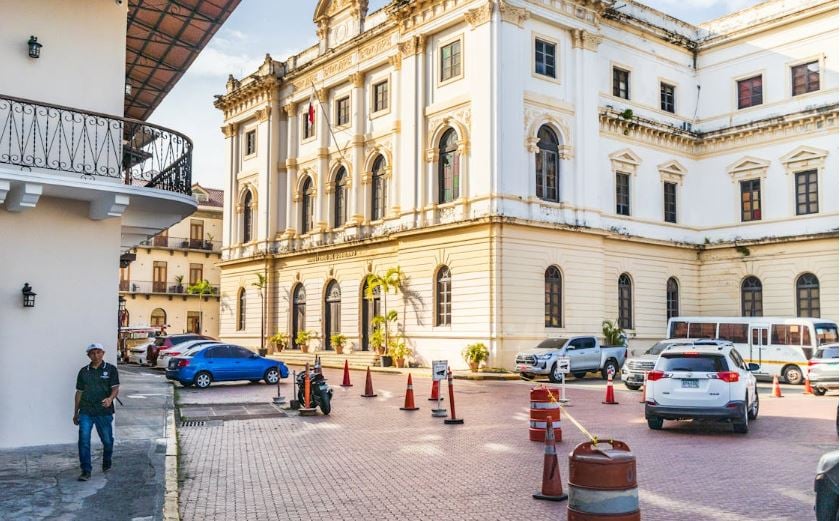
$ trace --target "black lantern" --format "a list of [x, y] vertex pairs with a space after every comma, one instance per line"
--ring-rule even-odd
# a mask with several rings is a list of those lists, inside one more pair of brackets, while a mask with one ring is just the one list
[[43, 45], [37, 41], [37, 36], [36, 38], [33, 34], [28, 41], [28, 49], [29, 57], [36, 59], [40, 57], [40, 50]]
[[32, 291], [32, 287], [26, 282], [22, 289], [23, 299], [23, 307], [35, 307], [35, 299], [36, 293]]

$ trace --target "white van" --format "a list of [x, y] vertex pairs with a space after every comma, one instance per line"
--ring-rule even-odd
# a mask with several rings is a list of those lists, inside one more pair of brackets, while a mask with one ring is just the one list
[[668, 338], [702, 338], [726, 340], [732, 342], [746, 362], [758, 364], [759, 368], [754, 374], [758, 377], [771, 378], [776, 374], [784, 381], [793, 384], [803, 383], [809, 360], [819, 345], [838, 342], [838, 325], [834, 321], [814, 318], [770, 317], [673, 317], [668, 322], [666, 334]]

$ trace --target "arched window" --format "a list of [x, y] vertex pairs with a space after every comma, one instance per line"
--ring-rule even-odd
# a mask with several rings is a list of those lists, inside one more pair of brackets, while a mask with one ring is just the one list
[[796, 283], [797, 301], [797, 316], [802, 317], [820, 318], [820, 290], [818, 277], [811, 273], [805, 273], [798, 278]]
[[383, 219], [385, 215], [386, 199], [385, 168], [385, 162], [384, 157], [379, 155], [374, 162], [372, 171], [371, 198], [371, 220], [378, 220]]
[[550, 201], [559, 201], [559, 195], [558, 184], [559, 178], [559, 141], [554, 131], [544, 124], [539, 130], [538, 135], [539, 139], [538, 144], [539, 151], [536, 154], [536, 194], [538, 198]]
[[242, 208], [243, 206], [243, 219], [242, 242], [247, 243], [253, 239], [253, 212], [252, 208], [253, 196], [250, 190], [247, 190], [243, 199]]
[[338, 171], [335, 177], [334, 188], [334, 227], [337, 228], [343, 226], [347, 220], [347, 188], [348, 176], [345, 168], [341, 167]]
[[555, 266], [551, 266], [546, 271], [544, 275], [545, 289], [544, 287], [545, 310], [545, 327], [562, 327], [562, 283], [560, 270]]
[[438, 166], [438, 203], [447, 203], [456, 200], [459, 196], [460, 184], [458, 142], [458, 138], [455, 130], [450, 128], [443, 135], [439, 143]]
[[763, 316], [763, 300], [762, 283], [757, 277], [749, 276], [743, 280], [741, 287], [742, 316], [754, 316], [758, 317]]
[[363, 286], [361, 296], [362, 321], [361, 328], [362, 339], [361, 344], [363, 352], [370, 349], [370, 337], [373, 332], [372, 319], [381, 314], [381, 288], [378, 286], [373, 289], [371, 300], [367, 298], [367, 290], [369, 286], [366, 276], [365, 283]]
[[628, 274], [622, 273], [618, 280], [618, 325], [623, 329], [633, 329], [632, 289], [632, 282]]
[[246, 326], [246, 293], [244, 288], [240, 288], [238, 294], [237, 305], [237, 330], [241, 331], [245, 330]]
[[676, 316], [679, 316], [679, 287], [677, 279], [671, 276], [667, 281], [666, 290], [666, 318], [669, 319]]
[[435, 311], [435, 325], [440, 326], [451, 325], [452, 290], [451, 279], [451, 274], [448, 267], [443, 266], [438, 269], [435, 279]]
[[295, 341], [298, 332], [306, 328], [305, 312], [306, 302], [306, 296], [303, 284], [299, 284], [293, 289], [292, 312], [291, 342], [295, 342], [295, 348], [300, 348]]
[[337, 281], [333, 280], [329, 284], [325, 293], [324, 344], [328, 350], [333, 349], [331, 337], [332, 335], [341, 331], [340, 323], [341, 313], [341, 292], [340, 287]]
[[156, 308], [151, 312], [150, 321], [150, 326], [155, 327], [166, 326], [166, 312], [160, 308]]
[[307, 177], [302, 185], [301, 196], [301, 233], [307, 233], [311, 231], [313, 227], [314, 205], [314, 186], [311, 178]]

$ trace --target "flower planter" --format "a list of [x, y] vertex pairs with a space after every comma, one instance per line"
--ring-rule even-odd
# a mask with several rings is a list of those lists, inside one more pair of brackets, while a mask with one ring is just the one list
[[469, 367], [471, 372], [475, 373], [478, 372], [479, 367], [479, 363], [477, 362], [469, 362]]
[[405, 364], [405, 359], [403, 358], [398, 358], [394, 360], [397, 368], [404, 368]]

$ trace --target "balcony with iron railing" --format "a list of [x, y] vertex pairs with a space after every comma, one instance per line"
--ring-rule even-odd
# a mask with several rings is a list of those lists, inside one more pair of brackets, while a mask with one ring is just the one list
[[43, 170], [58, 174], [76, 175], [90, 179], [104, 178], [129, 185], [160, 189], [187, 195], [191, 195], [192, 142], [188, 137], [175, 131], [141, 121], [8, 96], [0, 94], [0, 163], [24, 168], [30, 171]]
[[157, 235], [141, 242], [139, 246], [148, 247], [152, 247], [172, 249], [184, 249], [197, 250], [205, 252], [211, 252], [220, 253], [222, 244], [221, 241]]
[[[183, 283], [179, 284], [176, 282], [156, 281], [121, 280], [119, 288], [120, 292], [139, 294], [159, 294], [170, 295], [199, 296], [198, 293], [191, 293], [189, 290], [190, 285]], [[210, 293], [202, 296], [209, 297], [219, 297], [219, 285], [210, 285]]]

